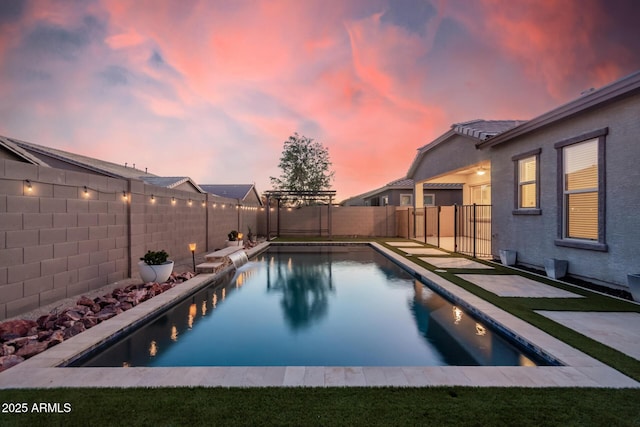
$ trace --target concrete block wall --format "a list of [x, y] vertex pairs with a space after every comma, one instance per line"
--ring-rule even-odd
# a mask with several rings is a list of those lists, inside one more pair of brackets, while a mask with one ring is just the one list
[[126, 181], [75, 172], [36, 166], [11, 160], [0, 160], [0, 319], [10, 317], [69, 296], [83, 293], [127, 277], [126, 202], [121, 193], [126, 190]]
[[332, 207], [332, 234], [336, 236], [356, 236], [379, 237], [394, 237], [397, 235], [395, 222], [395, 216], [396, 210], [393, 206], [379, 207], [364, 207], [355, 206], [351, 207]]
[[[397, 236], [396, 215], [394, 207], [382, 207], [343, 206], [331, 208], [331, 236], [344, 236], [393, 237]], [[329, 220], [329, 214], [327, 206], [311, 206], [307, 207], [288, 209], [289, 208], [271, 209], [270, 230], [274, 237], [277, 231], [278, 215], [280, 216], [280, 236], [319, 236], [321, 231], [323, 236], [328, 236]], [[266, 234], [267, 208], [260, 210], [258, 220], [261, 234]]]
[[[110, 178], [98, 175], [38, 166], [0, 158], [0, 320], [7, 318], [68, 297], [76, 296], [128, 277], [138, 277], [137, 263], [147, 250], [166, 250], [172, 259], [184, 259], [190, 256], [188, 243], [197, 243], [197, 254], [224, 246], [229, 230], [244, 228], [250, 224], [257, 228], [257, 208], [236, 208], [237, 200], [148, 185], [141, 181]], [[219, 208], [223, 202], [227, 205], [226, 209]], [[29, 192], [27, 180], [32, 184]]]

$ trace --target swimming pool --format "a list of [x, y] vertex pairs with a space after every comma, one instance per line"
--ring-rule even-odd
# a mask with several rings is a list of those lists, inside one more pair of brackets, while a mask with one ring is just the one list
[[533, 356], [524, 354], [487, 326], [437, 294], [386, 257], [367, 246], [300, 247], [274, 246], [242, 267], [223, 284], [202, 289], [139, 329], [97, 353], [77, 362], [74, 366], [409, 366], [477, 365], [514, 366], [546, 364]]

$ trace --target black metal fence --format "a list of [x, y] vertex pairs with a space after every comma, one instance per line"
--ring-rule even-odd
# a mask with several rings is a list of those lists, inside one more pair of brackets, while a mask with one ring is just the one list
[[491, 239], [492, 235], [491, 228], [491, 205], [478, 205], [474, 204], [470, 205], [455, 206], [454, 222], [454, 231], [455, 251], [461, 253], [475, 257], [491, 257]]

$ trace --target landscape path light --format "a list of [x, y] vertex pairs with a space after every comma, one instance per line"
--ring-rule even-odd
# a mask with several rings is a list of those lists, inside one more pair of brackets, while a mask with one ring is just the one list
[[196, 243], [189, 243], [189, 250], [191, 251], [192, 255], [193, 265], [193, 269], [194, 273], [196, 272], [195, 259]]

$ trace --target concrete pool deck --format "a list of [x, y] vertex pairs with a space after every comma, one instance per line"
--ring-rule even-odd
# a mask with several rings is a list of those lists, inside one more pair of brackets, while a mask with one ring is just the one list
[[[237, 387], [290, 386], [321, 387], [330, 386], [462, 386], [639, 388], [640, 383], [524, 321], [506, 312], [378, 243], [370, 243], [378, 250], [416, 274], [433, 283], [460, 301], [473, 308], [561, 362], [566, 366], [541, 366], [527, 367], [511, 366], [491, 367], [487, 366], [395, 367], [325, 367], [321, 366], [245, 367], [166, 367], [93, 368], [59, 367], [89, 348], [93, 348], [115, 334], [126, 333], [132, 324], [149, 316], [211, 282], [215, 276], [208, 274], [202, 274], [5, 371], [0, 374], [0, 388], [121, 387], [167, 387], [178, 386]], [[637, 317], [620, 319], [620, 313], [597, 313], [597, 317], [586, 316], [582, 313], [558, 312], [545, 313], [559, 322], [637, 359], [640, 355], [637, 326], [640, 313], [628, 313]], [[517, 288], [520, 297], [539, 297], [528, 292], [538, 292], [527, 286]], [[598, 327], [604, 322], [616, 328], [609, 335], [606, 328]], [[394, 242], [394, 247], [401, 247], [401, 243]], [[572, 314], [582, 316], [576, 321]], [[482, 276], [486, 279], [486, 268]]]

